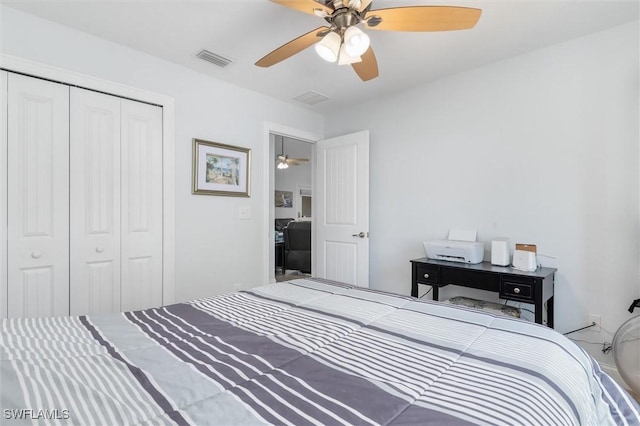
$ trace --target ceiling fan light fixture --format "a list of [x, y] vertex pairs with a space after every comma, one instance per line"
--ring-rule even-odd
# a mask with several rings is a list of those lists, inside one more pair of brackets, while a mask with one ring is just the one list
[[357, 27], [351, 26], [345, 31], [344, 38], [345, 44], [344, 42], [346, 54], [352, 57], [359, 57], [366, 52], [370, 45], [370, 40], [369, 36]]
[[[341, 64], [351, 63], [353, 69], [362, 81], [368, 81], [379, 76], [377, 59], [370, 45], [371, 41], [368, 34], [364, 33], [362, 28], [380, 31], [424, 32], [466, 30], [474, 27], [483, 11], [477, 8], [456, 6], [440, 6], [426, 5], [389, 7], [380, 9], [372, 9], [373, 0], [270, 0], [270, 1], [300, 12], [311, 14], [324, 19], [325, 24], [282, 45], [256, 62], [256, 66], [267, 67], [274, 65], [314, 45], [318, 55], [329, 62]], [[345, 52], [340, 54], [341, 44], [345, 44]], [[356, 62], [351, 62], [347, 57], [356, 58]]]
[[338, 59], [341, 42], [341, 38], [340, 35], [332, 31], [331, 31], [317, 43], [315, 45], [315, 49], [318, 55], [323, 59], [329, 62], [334, 62]]
[[346, 52], [345, 48], [345, 44], [342, 44], [341, 48], [340, 49], [338, 61], [338, 65], [348, 65], [361, 62], [362, 60], [360, 56], [355, 57], [349, 56]]
[[324, 10], [316, 8], [314, 8], [313, 11], [314, 14], [319, 17], [324, 19], [325, 18], [328, 16], [329, 16]]
[[285, 162], [287, 161], [280, 161], [277, 166], [277, 168], [282, 170], [285, 169], [286, 169], [290, 166]]

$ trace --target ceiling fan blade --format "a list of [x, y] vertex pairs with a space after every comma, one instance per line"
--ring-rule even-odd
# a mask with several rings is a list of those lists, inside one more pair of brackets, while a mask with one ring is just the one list
[[368, 12], [367, 17], [374, 16], [381, 18], [380, 24], [370, 26], [371, 29], [389, 31], [412, 31], [416, 32], [429, 31], [444, 31], [468, 29], [473, 27], [477, 23], [482, 11], [481, 9], [451, 6], [410, 6], [375, 10]]
[[379, 76], [377, 61], [374, 52], [370, 46], [367, 51], [361, 56], [362, 61], [357, 63], [351, 64], [353, 68], [362, 81], [367, 81]]
[[262, 67], [269, 67], [278, 63], [296, 54], [322, 39], [317, 33], [323, 30], [328, 29], [328, 27], [319, 27], [277, 48], [256, 62], [255, 65]]
[[270, 0], [270, 1], [283, 6], [305, 13], [311, 14], [315, 14], [313, 9], [319, 9], [324, 11], [330, 15], [333, 11], [333, 9], [327, 6], [321, 0], [320, 2], [313, 0]]
[[301, 164], [299, 162], [294, 160], [295, 159], [288, 159], [287, 162], [289, 165], [297, 166]]
[[305, 162], [309, 161], [309, 159], [303, 158], [290, 158], [288, 159], [293, 161], [300, 162]]

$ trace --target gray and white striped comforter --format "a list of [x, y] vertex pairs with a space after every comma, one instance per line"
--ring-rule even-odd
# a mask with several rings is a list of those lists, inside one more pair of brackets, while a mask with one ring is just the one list
[[581, 349], [557, 333], [539, 325], [480, 312], [314, 280], [298, 280], [161, 308], [112, 315], [46, 319], [2, 320], [1, 369], [1, 392], [2, 424], [52, 423], [57, 424], [276, 424], [509, 424], [580, 425], [640, 424], [638, 406]]

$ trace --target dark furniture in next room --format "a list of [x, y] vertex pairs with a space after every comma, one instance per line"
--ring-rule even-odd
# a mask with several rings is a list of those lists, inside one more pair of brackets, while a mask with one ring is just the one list
[[280, 270], [283, 274], [285, 273], [284, 264], [284, 243], [283, 230], [289, 223], [295, 220], [292, 218], [275, 218], [275, 266], [276, 274]]
[[285, 273], [284, 264], [284, 241], [276, 241], [275, 244], [275, 270], [277, 274], [279, 269], [281, 271], [280, 272], [284, 274]]
[[311, 273], [311, 226], [312, 222], [308, 221], [301, 221], [299, 222], [291, 222], [283, 229], [285, 246], [284, 251], [284, 270], [297, 270], [304, 273]]
[[291, 222], [295, 221], [294, 220], [293, 218], [276, 218], [275, 221], [275, 231], [280, 232]]
[[521, 271], [510, 267], [495, 266], [488, 262], [474, 264], [458, 263], [425, 258], [411, 260], [412, 268], [412, 286], [411, 293], [412, 297], [418, 297], [418, 285], [427, 285], [432, 287], [433, 300], [438, 300], [440, 287], [454, 285], [467, 287], [500, 293], [498, 298], [532, 304], [535, 308], [535, 323], [545, 324], [553, 329], [553, 319], [554, 306], [553, 301], [555, 268], [540, 267], [534, 271], [530, 272]]

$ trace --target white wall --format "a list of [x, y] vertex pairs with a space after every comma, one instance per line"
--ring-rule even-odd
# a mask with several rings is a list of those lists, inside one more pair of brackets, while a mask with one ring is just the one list
[[[311, 143], [285, 138], [284, 145], [284, 152], [291, 158], [305, 158], [311, 160], [307, 162], [302, 162], [297, 166], [292, 166], [283, 170], [275, 168], [275, 190], [285, 191], [289, 191], [294, 194], [293, 201], [293, 207], [289, 208], [275, 207], [275, 218], [296, 218], [300, 208], [297, 204], [297, 200], [295, 196], [297, 186], [302, 185], [310, 187], [312, 183], [311, 166], [312, 150], [313, 146]], [[276, 155], [280, 154], [282, 150], [279, 136], [274, 140], [274, 146]]]
[[[639, 274], [639, 28], [636, 22], [476, 69], [345, 111], [338, 111], [326, 117], [327, 137], [365, 129], [371, 130], [371, 202], [371, 236], [370, 275], [372, 288], [410, 294], [410, 259], [424, 256], [422, 240], [446, 238], [449, 227], [478, 229], [478, 239], [487, 243], [494, 237], [509, 237], [511, 242], [536, 243], [540, 252], [556, 258], [557, 269], [555, 292], [556, 329], [563, 332], [586, 325], [588, 312], [601, 315], [603, 327], [613, 333], [628, 315], [626, 309], [634, 298], [640, 297]], [[611, 340], [611, 335], [592, 335], [592, 340]], [[460, 292], [454, 288], [449, 295]], [[489, 260], [488, 245], [485, 259]]]
[[[323, 116], [220, 81], [134, 50], [29, 15], [0, 5], [0, 36], [2, 53], [8, 54], [127, 85], [171, 96], [175, 98], [176, 229], [176, 282], [175, 299], [181, 301], [233, 290], [234, 286], [249, 287], [263, 283], [264, 242], [268, 235], [263, 218], [266, 202], [263, 198], [263, 159], [270, 148], [264, 144], [264, 121], [277, 123], [314, 133], [322, 133]], [[251, 148], [253, 157], [251, 172], [251, 198], [245, 198], [191, 195], [192, 141], [193, 137]], [[250, 207], [251, 220], [239, 220], [238, 214], [239, 207]]]

